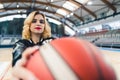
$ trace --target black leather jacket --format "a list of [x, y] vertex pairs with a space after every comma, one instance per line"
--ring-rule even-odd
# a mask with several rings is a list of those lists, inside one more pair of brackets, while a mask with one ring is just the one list
[[20, 59], [23, 52], [27, 47], [31, 47], [37, 45], [39, 45], [40, 46], [49, 41], [52, 39], [53, 40], [55, 38], [51, 37], [49, 38], [44, 39], [40, 40], [37, 44], [34, 44], [32, 40], [30, 40], [22, 39], [16, 42], [13, 48], [12, 56], [13, 54], [12, 58], [13, 56], [12, 62], [12, 66], [14, 66], [17, 60]]

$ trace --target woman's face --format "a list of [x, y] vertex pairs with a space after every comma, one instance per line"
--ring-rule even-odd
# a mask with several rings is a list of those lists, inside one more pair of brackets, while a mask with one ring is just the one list
[[39, 34], [43, 33], [45, 25], [45, 21], [42, 15], [41, 14], [37, 14], [37, 16], [36, 14], [32, 21], [30, 28], [31, 33]]

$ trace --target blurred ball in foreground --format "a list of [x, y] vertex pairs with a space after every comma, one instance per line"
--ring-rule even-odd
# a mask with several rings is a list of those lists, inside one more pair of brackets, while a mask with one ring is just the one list
[[99, 49], [92, 44], [86, 41], [74, 38], [62, 38], [51, 41], [49, 44], [46, 44], [40, 47], [39, 51], [36, 51], [30, 58], [26, 66], [26, 67], [34, 73], [39, 79], [40, 80], [81, 80], [116, 80], [115, 72], [113, 70], [110, 65], [105, 62]]

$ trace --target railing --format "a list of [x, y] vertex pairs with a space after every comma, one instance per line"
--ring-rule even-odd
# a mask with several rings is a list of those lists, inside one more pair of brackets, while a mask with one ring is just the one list
[[91, 33], [87, 35], [81, 36], [79, 37], [85, 40], [89, 40], [87, 41], [91, 42], [100, 47], [104, 47], [115, 48], [120, 48], [120, 30], [118, 30], [114, 31], [116, 30], [108, 32], [107, 33], [103, 32], [104, 33], [100, 32], [100, 34], [96, 33], [91, 34], [93, 33]]
[[21, 36], [15, 36], [9, 35], [1, 36], [0, 34], [0, 46], [11, 46], [15, 44], [15, 42], [17, 42], [20, 38], [21, 40]]

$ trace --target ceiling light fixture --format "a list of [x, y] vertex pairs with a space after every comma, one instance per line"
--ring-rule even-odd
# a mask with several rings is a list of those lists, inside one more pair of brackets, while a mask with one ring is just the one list
[[92, 5], [93, 3], [94, 2], [90, 1], [86, 4], [88, 5]]
[[74, 12], [70, 13], [71, 17], [74, 13], [72, 13]]
[[1, 9], [5, 8], [2, 6], [4, 5], [0, 3], [0, 9]]
[[50, 2], [53, 2], [53, 0], [50, 0]]
[[74, 0], [76, 1], [83, 4], [87, 3], [89, 0]]
[[17, 8], [19, 8], [19, 5], [17, 3]]
[[19, 14], [21, 11], [18, 11]]
[[48, 6], [44, 9], [48, 10]]

